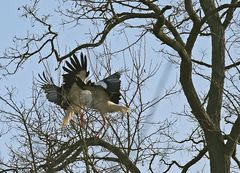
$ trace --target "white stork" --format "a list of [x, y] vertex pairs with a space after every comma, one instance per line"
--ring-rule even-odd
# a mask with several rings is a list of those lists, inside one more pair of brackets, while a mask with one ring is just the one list
[[86, 79], [89, 75], [89, 71], [87, 71], [87, 58], [81, 52], [81, 64], [75, 54], [70, 58], [70, 62], [66, 61], [67, 68], [63, 66], [63, 69], [66, 73], [62, 75], [63, 77], [63, 83], [60, 87], [55, 85], [51, 77], [47, 77], [43, 72], [43, 76], [38, 75], [42, 81], [42, 88], [46, 94], [47, 99], [52, 102], [60, 106], [67, 112], [63, 119], [62, 128], [69, 124], [69, 122], [74, 114], [80, 114], [81, 127], [83, 120], [83, 116], [82, 109], [85, 107], [91, 108], [97, 110], [101, 115], [103, 119], [103, 128], [105, 124], [105, 117], [107, 113], [112, 112], [117, 112], [128, 113], [130, 108], [123, 106], [119, 105], [120, 95], [120, 83], [121, 85], [120, 76], [120, 72], [117, 72], [102, 80], [98, 82], [94, 83]]

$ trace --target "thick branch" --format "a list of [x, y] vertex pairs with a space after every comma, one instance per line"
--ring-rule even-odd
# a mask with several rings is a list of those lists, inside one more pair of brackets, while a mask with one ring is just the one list
[[[106, 149], [116, 155], [118, 159], [120, 164], [122, 164], [129, 170], [133, 173], [140, 173], [140, 171], [136, 166], [136, 165], [132, 163], [132, 162], [125, 153], [121, 151], [121, 149], [109, 143], [104, 141], [101, 139], [94, 137], [90, 137], [92, 138], [83, 139], [75, 143], [68, 147], [69, 149], [64, 153], [58, 157], [57, 162], [54, 163], [57, 164], [61, 164], [59, 167], [56, 167], [57, 170], [59, 170], [63, 168], [60, 160], [67, 158], [73, 151], [77, 151], [72, 155], [75, 157], [77, 157], [82, 150], [83, 152], [84, 147], [95, 146], [100, 146]], [[65, 163], [71, 163], [68, 161], [75, 160], [71, 157], [72, 158]], [[55, 165], [50, 165], [53, 166]]]
[[[240, 7], [240, 2], [236, 2], [238, 3], [224, 4], [222, 5], [217, 8], [215, 8], [211, 10], [210, 10], [205, 14], [204, 19], [203, 17], [201, 21], [202, 25], [204, 23], [211, 17], [220, 11], [224, 9], [229, 8], [229, 9], [231, 8], [235, 8]], [[230, 13], [229, 15], [231, 15]]]
[[[229, 7], [228, 11], [227, 9], [227, 14], [225, 19], [223, 23], [224, 28], [226, 29], [230, 23], [233, 17], [233, 14], [236, 8]], [[232, 0], [230, 4], [233, 5], [238, 5], [239, 2], [236, 2], [239, 0]]]
[[182, 59], [180, 67], [180, 81], [182, 85], [183, 89], [184, 92], [189, 104], [190, 104], [192, 111], [192, 112], [196, 118], [203, 129], [205, 131], [213, 131], [217, 130], [215, 126], [211, 120], [209, 116], [206, 112], [202, 105], [200, 100], [197, 94], [194, 86], [192, 80], [192, 66], [191, 59], [187, 53], [183, 54], [185, 52], [183, 51], [179, 52], [179, 53]]
[[231, 156], [236, 146], [236, 145], [238, 142], [240, 135], [240, 116], [238, 116], [238, 117], [234, 123], [231, 130], [230, 134], [228, 135], [228, 139], [225, 147], [226, 149], [226, 155], [227, 153], [230, 157]]
[[[192, 80], [192, 71], [191, 54], [187, 51], [185, 46], [181, 39], [179, 34], [176, 29], [172, 29], [172, 26], [171, 26], [168, 21], [167, 23], [163, 16], [162, 17], [158, 19], [158, 20], [154, 26], [153, 31], [154, 35], [158, 38], [164, 43], [168, 45], [172, 48], [178, 52], [182, 60], [181, 62], [180, 71], [180, 81], [182, 85], [184, 92], [191, 107], [193, 113], [199, 122], [201, 126], [204, 130], [216, 130], [215, 127], [204, 109], [197, 94], [194, 86]], [[164, 24], [165, 21], [167, 25], [168, 23], [168, 28], [170, 28], [172, 32], [176, 39], [172, 39], [162, 32], [161, 28]]]
[[206, 146], [205, 148], [204, 148], [200, 151], [196, 157], [195, 157], [183, 166], [183, 168], [182, 173], [186, 173], [188, 169], [196, 163], [201, 159], [202, 159], [202, 158], [206, 153], [208, 150]]
[[146, 0], [140, 0], [140, 3], [141, 1], [144, 5], [148, 6], [148, 8], [154, 11], [156, 15], [160, 17], [166, 10], [171, 9], [171, 6], [166, 6], [161, 10], [158, 5], [154, 4], [152, 1]]
[[178, 52], [181, 48], [181, 44], [178, 43], [180, 42], [175, 41], [177, 40], [172, 39], [166, 35], [166, 34], [162, 32], [161, 28], [163, 24], [164, 21], [160, 20], [158, 20], [154, 26], [153, 29], [153, 34], [165, 44], [166, 44]]
[[193, 8], [192, 0], [184, 0], [185, 6], [185, 8], [189, 16], [193, 22], [200, 22], [200, 18], [199, 17], [196, 13]]
[[186, 0], [184, 1], [185, 3], [185, 7], [190, 17], [193, 22], [193, 26], [190, 33], [186, 43], [186, 48], [189, 54], [191, 54], [192, 50], [197, 38], [202, 26], [201, 23], [200, 19], [196, 13], [195, 12], [193, 8], [192, 1], [190, 0]]
[[72, 50], [72, 51], [65, 55], [59, 58], [56, 59], [61, 62], [63, 60], [71, 56], [77, 52], [78, 51], [84, 48], [90, 48], [97, 47], [103, 43], [107, 36], [113, 28], [115, 28], [117, 25], [122, 23], [127, 20], [138, 18], [145, 18], [143, 19], [150, 18], [156, 18], [156, 14], [152, 13], [143, 13], [145, 14], [137, 13], [121, 13], [116, 16], [113, 16], [107, 23], [105, 27], [101, 33], [97, 34], [97, 35], [94, 40], [100, 36], [101, 35], [100, 39], [98, 41], [91, 43], [86, 43], [78, 46]]

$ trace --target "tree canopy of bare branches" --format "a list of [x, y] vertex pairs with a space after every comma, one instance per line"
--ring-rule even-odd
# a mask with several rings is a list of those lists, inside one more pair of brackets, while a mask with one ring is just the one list
[[[11, 132], [17, 146], [8, 146], [9, 156], [8, 160], [1, 159], [1, 171], [30, 172], [54, 172], [58, 171], [73, 172], [147, 172], [169, 172], [176, 170], [186, 172], [196, 167], [198, 171], [204, 168], [203, 164], [207, 164], [211, 173], [227, 173], [240, 171], [239, 151], [240, 133], [240, 68], [239, 48], [240, 28], [239, 15], [240, 2], [236, 0], [203, 0], [165, 1], [147, 0], [131, 1], [119, 0], [95, 1], [65, 0], [56, 1], [56, 6], [52, 6], [52, 12], [42, 10], [42, 0], [32, 0], [29, 4], [19, 8], [24, 12], [22, 16], [29, 19], [37, 31], [33, 30], [22, 38], [18, 37], [14, 38], [14, 45], [5, 51], [0, 58], [2, 75], [16, 74], [24, 66], [26, 61], [38, 57], [39, 66], [45, 66], [46, 62], [53, 60], [58, 63], [57, 70], [63, 64], [65, 59], [79, 52], [84, 51], [89, 55], [93, 77], [97, 78], [101, 75], [117, 71], [113, 68], [124, 68], [124, 73], [122, 93], [123, 102], [132, 109], [129, 117], [123, 117], [119, 114], [109, 115], [108, 120], [109, 126], [101, 138], [95, 138], [94, 133], [101, 124], [98, 118], [98, 114], [92, 110], [86, 110], [85, 116], [87, 125], [82, 129], [79, 125], [79, 118], [75, 117], [70, 126], [62, 130], [59, 125], [63, 114], [62, 110], [46, 102], [35, 79], [32, 88], [31, 104], [17, 103], [15, 98], [16, 92], [10, 89], [0, 99], [4, 106], [0, 110], [1, 120], [4, 125], [2, 131], [3, 137]], [[170, 71], [161, 78], [162, 69], [170, 63], [175, 70], [178, 79], [165, 87], [164, 83], [172, 77]], [[72, 30], [74, 37], [71, 45], [64, 45], [64, 37]], [[165, 100], [171, 100], [175, 105], [168, 104], [170, 112], [160, 106]], [[180, 120], [192, 125], [186, 126], [188, 132], [184, 134], [184, 127], [176, 127]], [[157, 88], [156, 98], [149, 99], [149, 91]], [[175, 101], [176, 97], [182, 97], [186, 100], [181, 103]], [[155, 123], [151, 121], [157, 113], [160, 120]], [[163, 83], [162, 88], [158, 88], [156, 81]], [[168, 114], [170, 117], [162, 118], [162, 114]], [[181, 107], [181, 111], [177, 110], [177, 105]], [[147, 130], [149, 123], [152, 128]], [[178, 159], [182, 155], [187, 157]]]

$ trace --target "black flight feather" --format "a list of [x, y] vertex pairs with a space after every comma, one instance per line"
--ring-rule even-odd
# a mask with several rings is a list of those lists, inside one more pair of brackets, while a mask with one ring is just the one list
[[62, 104], [62, 99], [63, 99], [61, 95], [61, 87], [58, 87], [58, 86], [54, 84], [52, 77], [47, 77], [43, 71], [42, 77], [39, 73], [38, 75], [41, 81], [40, 80], [41, 84], [41, 87], [44, 91], [46, 94], [46, 96], [49, 101], [54, 103], [62, 107], [63, 107]]
[[74, 54], [73, 53], [73, 58], [75, 62], [75, 67], [80, 67], [81, 65], [76, 55]]
[[79, 65], [77, 63], [74, 57], [70, 58], [71, 63], [75, 70], [76, 70]]
[[87, 65], [86, 55], [85, 57], [82, 52], [81, 55], [81, 59], [82, 67], [86, 69]]
[[106, 90], [106, 91], [109, 96], [110, 100], [111, 101], [117, 104], [119, 103], [120, 97], [121, 96], [120, 91], [120, 84], [121, 86], [120, 75], [121, 75], [120, 72], [117, 72], [113, 74], [100, 81], [95, 84], [101, 86]]
[[76, 75], [77, 74], [81, 71], [85, 71], [86, 73], [86, 77], [88, 77], [89, 73], [89, 71], [87, 71], [87, 60], [86, 56], [84, 56], [81, 52], [81, 62], [80, 62], [75, 54], [70, 58], [70, 62], [68, 61], [66, 61], [66, 63], [67, 67], [63, 66], [63, 70], [68, 73], [72, 75]]
[[66, 64], [69, 69], [73, 72], [76, 72], [77, 71], [76, 68], [74, 68], [70, 62], [66, 61]]
[[73, 72], [67, 68], [63, 66], [64, 67], [62, 67], [65, 72], [69, 73]]

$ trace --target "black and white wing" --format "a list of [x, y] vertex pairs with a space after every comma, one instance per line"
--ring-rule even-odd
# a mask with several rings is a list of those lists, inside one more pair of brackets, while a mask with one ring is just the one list
[[111, 101], [117, 104], [119, 103], [120, 97], [121, 96], [120, 91], [121, 80], [120, 79], [121, 73], [119, 72], [117, 72], [113, 74], [96, 83], [95, 85], [102, 86], [106, 91], [109, 96], [110, 100]]
[[54, 83], [52, 78], [48, 76], [46, 76], [44, 72], [43, 72], [42, 76], [38, 74], [40, 79], [41, 79], [40, 84], [41, 82], [41, 87], [44, 91], [46, 94], [46, 96], [49, 101], [54, 103], [62, 107], [63, 107], [62, 102], [61, 87], [59, 87], [56, 85]]

